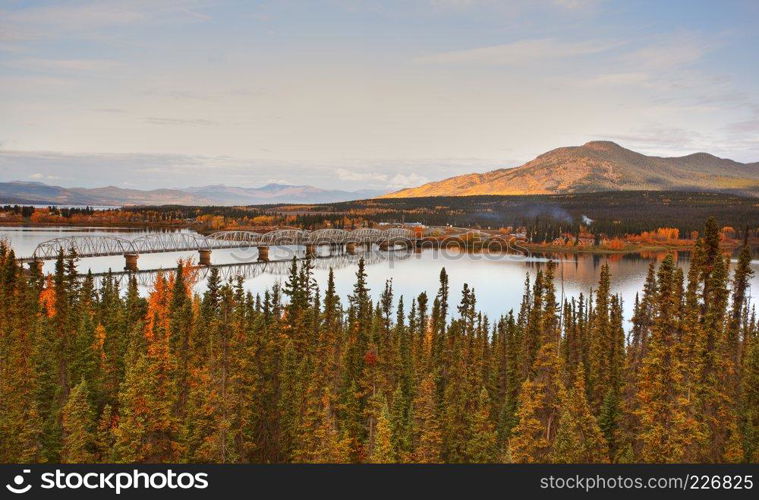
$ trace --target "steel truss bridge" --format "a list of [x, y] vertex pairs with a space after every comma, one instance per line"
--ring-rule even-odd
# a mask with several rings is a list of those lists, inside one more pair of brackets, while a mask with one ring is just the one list
[[[286, 259], [264, 262], [217, 264], [210, 266], [193, 267], [199, 282], [205, 281], [213, 268], [218, 269], [220, 278], [224, 281], [232, 281], [238, 278], [249, 279], [265, 274], [286, 276], [291, 270], [292, 260]], [[390, 254], [375, 252], [364, 253], [360, 255], [341, 254], [326, 256], [319, 256], [311, 261], [315, 269], [338, 269], [356, 265], [359, 259], [363, 258], [367, 266], [391, 260], [406, 260], [414, 254], [409, 251], [401, 251]], [[91, 274], [98, 283], [106, 280], [110, 280], [124, 287], [130, 277], [135, 277], [138, 285], [144, 287], [151, 287], [159, 275], [174, 272], [177, 268], [164, 268], [134, 271], [121, 271]]]
[[252, 247], [265, 248], [272, 246], [296, 245], [311, 248], [321, 245], [337, 245], [376, 244], [383, 245], [410, 244], [417, 238], [412, 230], [401, 228], [392, 228], [384, 230], [368, 228], [362, 228], [351, 231], [336, 229], [324, 229], [311, 231], [292, 229], [284, 229], [261, 233], [249, 231], [219, 231], [206, 236], [195, 233], [175, 232], [163, 232], [149, 233], [133, 239], [106, 235], [78, 236], [56, 238], [40, 243], [36, 248], [30, 258], [18, 259], [24, 261], [39, 261], [57, 258], [60, 252], [69, 253], [73, 251], [79, 257], [93, 257], [123, 255], [137, 255], [151, 253], [189, 251], [209, 251], [215, 249]]

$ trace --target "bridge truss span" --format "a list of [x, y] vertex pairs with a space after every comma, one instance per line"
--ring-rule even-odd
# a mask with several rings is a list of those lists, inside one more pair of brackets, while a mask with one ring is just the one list
[[134, 253], [133, 241], [123, 238], [105, 235], [62, 237], [48, 240], [39, 244], [33, 253], [32, 258], [41, 260], [57, 258], [61, 250], [66, 254], [73, 252], [78, 256], [83, 257], [89, 257], [118, 255]]
[[21, 260], [40, 260], [55, 259], [62, 250], [66, 254], [73, 250], [78, 257], [91, 257], [121, 255], [133, 255], [166, 252], [195, 251], [207, 254], [214, 249], [256, 247], [263, 249], [272, 246], [305, 246], [312, 249], [318, 245], [394, 244], [415, 241], [415, 232], [405, 228], [391, 228], [383, 230], [372, 228], [361, 228], [351, 231], [340, 229], [323, 229], [311, 231], [295, 229], [280, 229], [262, 233], [240, 230], [214, 232], [208, 236], [187, 232], [160, 232], [143, 234], [132, 240], [120, 237], [106, 235], [62, 237], [46, 241], [38, 245], [31, 258]]
[[307, 231], [294, 229], [282, 229], [268, 232], [263, 234], [261, 240], [261, 245], [265, 246], [286, 245], [303, 245], [307, 239], [309, 234]]
[[208, 238], [199, 234], [179, 232], [168, 232], [166, 233], [149, 233], [132, 240], [134, 251], [138, 254], [183, 251], [207, 249], [212, 248]]
[[248, 246], [256, 246], [260, 244], [262, 240], [262, 234], [257, 232], [240, 230], [235, 230], [233, 231], [221, 231], [213, 233], [208, 236], [208, 240], [212, 243], [213, 248], [230, 248]]
[[350, 232], [342, 229], [319, 229], [321, 230], [310, 231], [306, 238], [306, 243], [318, 245], [327, 244], [343, 244], [347, 242], [347, 239]]

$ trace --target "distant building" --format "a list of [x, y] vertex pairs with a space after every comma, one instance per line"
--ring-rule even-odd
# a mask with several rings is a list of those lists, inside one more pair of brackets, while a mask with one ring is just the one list
[[385, 227], [389, 226], [410, 227], [414, 228], [419, 227], [425, 227], [425, 225], [420, 222], [410, 222], [398, 223], [384, 222], [380, 222], [376, 224], [379, 226]]

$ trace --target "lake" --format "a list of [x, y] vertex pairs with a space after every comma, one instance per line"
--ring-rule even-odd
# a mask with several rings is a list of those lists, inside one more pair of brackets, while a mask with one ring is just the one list
[[[444, 266], [449, 276], [452, 303], [458, 302], [464, 282], [476, 290], [478, 309], [493, 319], [519, 306], [527, 273], [533, 277], [538, 269], [544, 268], [549, 260], [548, 256], [526, 256], [474, 253], [456, 250], [425, 250], [420, 253], [403, 250], [384, 252], [376, 250], [363, 254], [367, 262], [368, 284], [376, 300], [384, 288], [386, 280], [391, 279], [396, 299], [402, 295], [408, 309], [412, 298], [426, 290], [431, 300], [437, 290], [440, 270]], [[649, 262], [663, 258], [664, 254], [598, 254], [582, 253], [552, 256], [559, 264], [556, 273], [557, 296], [576, 297], [582, 292], [587, 295], [597, 284], [601, 266], [608, 261], [612, 277], [612, 291], [622, 295], [626, 320], [630, 318], [635, 295], [642, 288]], [[287, 263], [256, 264], [257, 251], [253, 249], [226, 249], [212, 251], [213, 264], [223, 264], [222, 275], [229, 277], [239, 274], [245, 275], [244, 287], [254, 293], [262, 293], [273, 285], [286, 279]], [[40, 242], [54, 238], [70, 236], [106, 234], [131, 239], [147, 231], [122, 228], [83, 228], [66, 226], [62, 227], [0, 227], [0, 237], [8, 240], [19, 257], [29, 257]], [[315, 276], [321, 288], [325, 287], [329, 266], [334, 268], [337, 289], [344, 301], [352, 291], [358, 257], [344, 255], [328, 259], [329, 249], [321, 246], [316, 264]], [[178, 258], [197, 258], [197, 252], [172, 252], [140, 255], [139, 266], [141, 270], [175, 267]], [[82, 258], [77, 265], [83, 274], [89, 269], [94, 273], [122, 270], [124, 265], [123, 256]], [[303, 255], [303, 248], [277, 247], [270, 250], [271, 260], [286, 260], [294, 254]], [[755, 273], [750, 288], [759, 290], [759, 260], [751, 262]], [[677, 254], [678, 265], [688, 270], [687, 252]], [[142, 278], [142, 292], [147, 293], [150, 274]], [[43, 272], [52, 272], [54, 263], [47, 260]], [[202, 279], [195, 288], [199, 293], [206, 288]]]

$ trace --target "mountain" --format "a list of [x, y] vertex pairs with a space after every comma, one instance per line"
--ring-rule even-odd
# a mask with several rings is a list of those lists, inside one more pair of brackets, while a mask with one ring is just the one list
[[326, 190], [311, 186], [299, 185], [269, 184], [258, 188], [248, 188], [219, 185], [213, 185], [187, 188], [182, 190], [213, 200], [219, 204], [249, 205], [262, 204], [295, 203], [323, 203], [347, 201], [376, 197], [382, 193], [378, 191], [366, 190], [356, 191]]
[[25, 204], [98, 205], [165, 205], [169, 204], [188, 205], [245, 205], [283, 203], [320, 203], [345, 201], [375, 197], [382, 193], [374, 191], [360, 191], [352, 192], [336, 190], [325, 190], [309, 186], [295, 186], [272, 184], [258, 188], [241, 188], [219, 185], [187, 188], [183, 189], [163, 189], [149, 190], [127, 189], [111, 186], [99, 188], [68, 188], [47, 185], [39, 182], [0, 182], [0, 203]]
[[681, 157], [660, 157], [643, 155], [608, 141], [593, 141], [577, 147], [564, 147], [552, 150], [519, 167], [500, 169], [484, 173], [466, 174], [386, 194], [383, 198], [397, 198], [439, 196], [552, 194], [609, 191], [646, 190], [718, 191], [759, 196], [759, 163], [744, 164], [732, 160], [719, 158], [707, 153], [697, 153]]
[[37, 182], [15, 182], [0, 183], [0, 203], [58, 204], [71, 205], [149, 205], [172, 204], [200, 204], [205, 203], [212, 204], [211, 200], [202, 199], [193, 194], [177, 190], [165, 189], [147, 190], [125, 189], [112, 186], [91, 189], [85, 188], [65, 188], [58, 186], [52, 186]]

